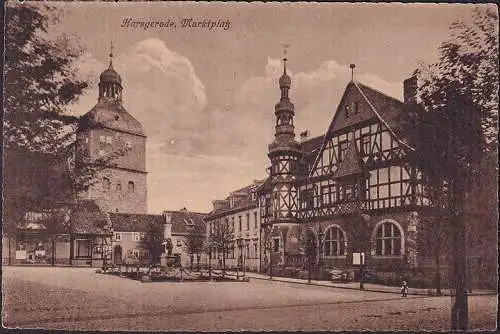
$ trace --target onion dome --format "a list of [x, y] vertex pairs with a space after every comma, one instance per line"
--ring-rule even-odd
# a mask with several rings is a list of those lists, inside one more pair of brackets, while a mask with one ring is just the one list
[[121, 79], [120, 75], [115, 71], [111, 63], [110, 62], [109, 68], [104, 71], [101, 73], [100, 78], [100, 82], [105, 83], [103, 82], [109, 83], [113, 83], [121, 85], [122, 80]]

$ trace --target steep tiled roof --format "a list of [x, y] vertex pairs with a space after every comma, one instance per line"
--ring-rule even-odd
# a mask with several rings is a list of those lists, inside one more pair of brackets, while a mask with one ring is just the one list
[[106, 213], [101, 211], [95, 202], [91, 200], [84, 200], [74, 206], [71, 211], [70, 218], [72, 234], [78, 234], [110, 235], [110, 229], [109, 231], [110, 224], [109, 215]]
[[301, 143], [301, 149], [304, 154], [307, 155], [320, 148], [322, 141], [324, 136], [322, 135], [307, 140]]
[[116, 213], [109, 213], [112, 224], [114, 231], [123, 232], [147, 232], [151, 224], [155, 224], [162, 225], [165, 223], [165, 219], [163, 215], [147, 214], [138, 214]]
[[191, 233], [194, 229], [194, 232], [201, 234], [205, 234], [205, 223], [204, 219], [208, 214], [202, 213], [191, 212], [183, 209], [178, 211], [164, 211], [164, 215], [170, 215], [172, 224], [172, 234], [184, 234]]
[[196, 233], [205, 234], [205, 223], [203, 219], [207, 214], [192, 212], [185, 210], [180, 210], [178, 211], [164, 211], [162, 215], [154, 214], [137, 214], [115, 213], [109, 213], [114, 231], [121, 232], [147, 232], [151, 225], [162, 225], [166, 223], [167, 219], [166, 215], [170, 215], [170, 219], [172, 224], [172, 234], [183, 234], [190, 233], [193, 229]]

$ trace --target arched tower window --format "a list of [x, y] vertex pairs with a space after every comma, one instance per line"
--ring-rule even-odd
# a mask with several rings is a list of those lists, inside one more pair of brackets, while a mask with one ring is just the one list
[[134, 182], [130, 181], [129, 180], [127, 188], [129, 193], [134, 193], [135, 191], [135, 187]]
[[394, 223], [389, 221], [385, 221], [376, 227], [375, 236], [375, 255], [384, 256], [398, 256], [402, 254], [402, 234], [398, 226]]
[[324, 250], [325, 248], [325, 256], [341, 256], [346, 254], [346, 239], [345, 234], [339, 227], [334, 225], [328, 228], [325, 233]]
[[111, 184], [109, 178], [105, 177], [104, 177], [102, 181], [103, 185], [103, 189], [106, 190], [110, 190]]
[[121, 192], [122, 190], [121, 183], [117, 183], [116, 187], [116, 191], [117, 191]]

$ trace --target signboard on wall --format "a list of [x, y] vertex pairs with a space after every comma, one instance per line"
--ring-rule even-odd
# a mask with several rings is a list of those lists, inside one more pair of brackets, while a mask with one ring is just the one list
[[16, 253], [16, 260], [26, 260], [27, 255], [26, 254], [26, 250], [17, 250]]
[[363, 252], [361, 253], [353, 253], [353, 265], [364, 265], [365, 260], [365, 256]]

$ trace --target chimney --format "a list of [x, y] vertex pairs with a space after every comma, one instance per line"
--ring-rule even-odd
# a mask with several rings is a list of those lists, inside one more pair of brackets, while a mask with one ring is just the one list
[[416, 104], [417, 102], [417, 78], [415, 75], [403, 81], [404, 87], [404, 103], [407, 104]]
[[164, 238], [165, 240], [171, 238], [172, 234], [172, 213], [170, 212], [164, 212], [165, 219], [164, 230]]
[[306, 141], [307, 141], [307, 140], [309, 136], [309, 130], [306, 130], [300, 133], [300, 142], [302, 143]]

